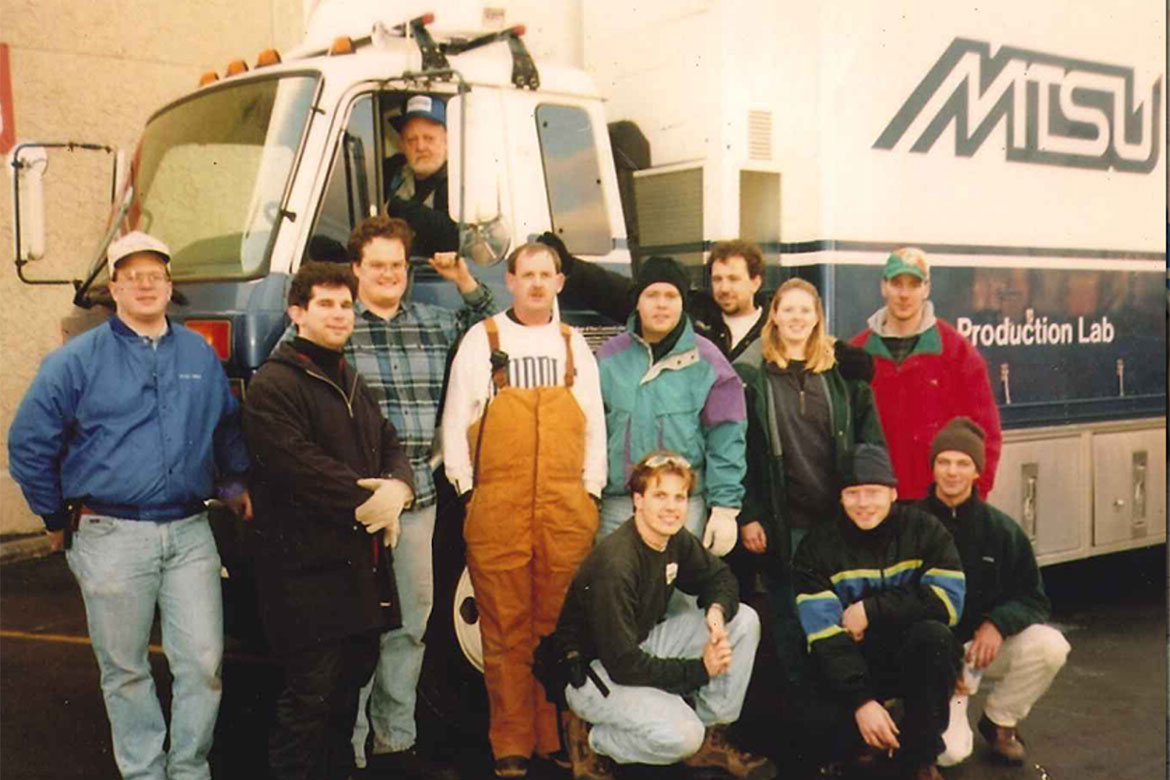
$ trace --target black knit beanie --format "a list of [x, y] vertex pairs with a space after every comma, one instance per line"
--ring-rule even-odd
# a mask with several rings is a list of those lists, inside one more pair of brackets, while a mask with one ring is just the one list
[[876, 484], [897, 488], [897, 482], [887, 450], [883, 446], [872, 444], [859, 444], [851, 451], [845, 454], [839, 479], [840, 489], [859, 485]]
[[690, 288], [690, 280], [684, 268], [672, 258], [661, 256], [652, 256], [641, 263], [635, 282], [635, 287], [633, 293], [635, 303], [645, 289], [652, 284], [662, 282], [669, 283], [677, 288], [685, 303], [687, 294]]
[[978, 472], [983, 473], [985, 461], [985, 433], [981, 426], [970, 418], [965, 416], [958, 416], [950, 420], [933, 439], [930, 452], [931, 469], [939, 453], [947, 451], [957, 451], [968, 455], [974, 462]]

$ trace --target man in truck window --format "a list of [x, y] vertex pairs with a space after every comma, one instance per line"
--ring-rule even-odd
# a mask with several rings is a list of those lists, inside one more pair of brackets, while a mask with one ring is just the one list
[[[67, 561], [80, 586], [112, 734], [114, 758], [122, 777], [161, 779], [169, 777], [210, 778], [208, 757], [221, 696], [222, 614], [219, 558], [203, 501], [217, 494], [248, 520], [252, 507], [242, 479], [249, 466], [236, 403], [217, 357], [201, 337], [165, 316], [172, 293], [169, 248], [154, 237], [135, 230], [109, 245], [107, 258], [116, 315], [48, 356], [18, 410], [9, 432], [10, 471], [34, 512], [43, 516], [54, 549], [66, 548]], [[163, 646], [174, 678], [169, 751], [164, 751], [167, 729], [154, 686], [147, 650], [156, 604], [160, 614]]]
[[390, 549], [398, 543], [401, 513], [414, 497], [412, 469], [393, 425], [383, 417], [373, 396], [341, 352], [353, 329], [356, 280], [345, 265], [305, 262], [289, 284], [288, 312], [299, 330], [294, 342], [282, 344], [254, 375], [244, 407], [244, 429], [255, 464], [257, 579], [262, 618], [269, 645], [282, 661], [284, 679], [269, 740], [269, 768], [274, 780], [331, 780], [348, 776], [355, 765], [351, 740], [359, 690], [373, 671], [378, 656], [380, 632], [399, 623], [400, 614]]
[[456, 251], [459, 245], [458, 227], [449, 216], [448, 197], [446, 107], [441, 99], [427, 95], [416, 95], [409, 98], [401, 115], [392, 119], [393, 126], [398, 131], [402, 147], [400, 152], [385, 160], [383, 169], [386, 192], [386, 209], [389, 216], [403, 218], [409, 223], [417, 238], [414, 250], [420, 256], [429, 257], [438, 252]]
[[1026, 754], [1016, 729], [1062, 668], [1071, 646], [1058, 630], [1045, 624], [1051, 610], [1031, 543], [1016, 521], [981, 499], [975, 483], [986, 464], [985, 436], [978, 424], [964, 416], [951, 420], [936, 436], [931, 447], [934, 480], [929, 496], [917, 505], [932, 514], [952, 533], [966, 574], [966, 601], [956, 632], [965, 649], [965, 673], [952, 701], [951, 727], [944, 736], [948, 749], [939, 762], [949, 765], [960, 762], [971, 753], [973, 737], [966, 716], [967, 697], [977, 691], [981, 677], [997, 680], [984, 706], [978, 728], [998, 760], [1021, 765]]
[[[382, 635], [380, 658], [374, 675], [361, 692], [352, 742], [358, 767], [367, 765], [366, 740], [373, 724], [373, 765], [409, 777], [442, 778], [447, 771], [416, 749], [415, 703], [424, 652], [423, 638], [433, 603], [432, 541], [436, 519], [436, 488], [432, 461], [445, 371], [450, 349], [471, 325], [496, 311], [490, 288], [477, 282], [462, 259], [449, 252], [431, 257], [431, 267], [458, 288], [465, 304], [458, 311], [408, 300], [408, 259], [414, 234], [405, 220], [371, 216], [353, 230], [346, 249], [358, 281], [354, 332], [342, 350], [348, 362], [356, 369], [377, 400], [384, 416], [394, 424], [411, 464], [417, 494], [411, 508], [403, 512], [394, 570], [401, 601], [402, 627]], [[290, 341], [297, 335], [293, 324], [282, 340]]]
[[908, 500], [925, 498], [931, 481], [930, 442], [950, 419], [959, 415], [971, 416], [987, 433], [986, 464], [979, 481], [981, 495], [991, 493], [1002, 443], [999, 414], [990, 385], [986, 363], [973, 346], [948, 323], [936, 317], [930, 295], [930, 267], [922, 250], [909, 247], [896, 250], [887, 257], [880, 284], [885, 305], [869, 318], [867, 328], [850, 340], [874, 358], [873, 392], [898, 482], [899, 497]]
[[490, 714], [490, 738], [497, 777], [525, 777], [532, 754], [553, 758], [560, 748], [555, 711], [531, 673], [536, 638], [552, 631], [569, 582], [590, 548], [597, 528], [597, 504], [606, 476], [605, 418], [595, 360], [582, 334], [559, 321], [554, 306], [562, 281], [556, 254], [545, 245], [523, 244], [508, 257], [505, 281], [513, 297], [513, 307], [470, 328], [452, 364], [442, 423], [443, 452], [448, 476], [467, 505], [464, 529], [467, 561], [476, 596]]
[[[615, 777], [610, 762], [667, 765], [680, 762], [693, 769], [719, 770], [733, 777], [767, 780], [776, 776], [776, 768], [769, 760], [737, 749], [728, 741], [727, 726], [739, 718], [760, 639], [760, 622], [752, 607], [739, 603], [736, 579], [724, 563], [683, 530], [689, 491], [696, 478], [687, 461], [677, 453], [656, 450], [636, 464], [629, 479], [635, 507], [631, 516], [592, 551], [575, 576], [558, 621], [555, 639], [567, 680], [564, 684], [566, 734], [574, 778], [601, 780]], [[667, 609], [676, 588], [698, 599], [686, 610]]]

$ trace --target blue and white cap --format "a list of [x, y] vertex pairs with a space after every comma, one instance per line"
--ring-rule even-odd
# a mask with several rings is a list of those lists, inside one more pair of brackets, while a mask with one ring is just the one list
[[423, 117], [446, 127], [446, 114], [445, 103], [441, 100], [428, 95], [416, 95], [409, 98], [402, 114], [392, 120], [396, 130], [400, 132], [408, 120], [415, 117]]

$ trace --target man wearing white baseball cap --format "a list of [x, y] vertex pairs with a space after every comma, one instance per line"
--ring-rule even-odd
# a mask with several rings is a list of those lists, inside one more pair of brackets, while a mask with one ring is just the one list
[[436, 252], [457, 251], [459, 243], [458, 228], [448, 214], [448, 199], [446, 107], [440, 98], [420, 94], [408, 98], [401, 115], [391, 120], [400, 137], [402, 151], [386, 160], [384, 170], [388, 216], [405, 219], [415, 232], [414, 253], [428, 258]]
[[[216, 355], [202, 337], [165, 317], [172, 292], [169, 248], [158, 239], [136, 230], [111, 243], [107, 256], [116, 315], [47, 356], [22, 402], [9, 431], [10, 470], [34, 513], [42, 515], [54, 549], [65, 548], [68, 563], [82, 591], [92, 645], [99, 667], [117, 767], [124, 778], [210, 778], [208, 756], [221, 695], [222, 617], [219, 558], [203, 501], [217, 495], [247, 519], [252, 507], [243, 479], [250, 465], [240, 428], [239, 407]], [[160, 614], [163, 647], [174, 679], [169, 751], [163, 751], [168, 729], [155, 691], [147, 650], [156, 605]]]

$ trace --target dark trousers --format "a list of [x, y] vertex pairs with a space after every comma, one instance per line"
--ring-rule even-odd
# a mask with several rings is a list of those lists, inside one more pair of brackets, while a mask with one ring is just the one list
[[[957, 678], [960, 647], [951, 630], [938, 621], [924, 620], [893, 630], [868, 632], [860, 647], [868, 665], [870, 679], [879, 700], [901, 698], [905, 713], [900, 726], [900, 761], [912, 768], [933, 762], [944, 746], [941, 736], [949, 722], [949, 701]], [[805, 751], [815, 745], [820, 754], [814, 758], [820, 763], [845, 759], [857, 753], [864, 746], [854, 718], [855, 706], [830, 692], [826, 682], [816, 673], [804, 687], [794, 716], [804, 736]]]
[[351, 743], [360, 689], [373, 673], [379, 653], [378, 633], [370, 632], [287, 654], [282, 658], [285, 675], [284, 687], [277, 700], [274, 725], [269, 738], [269, 756], [270, 776], [275, 780], [345, 780], [354, 769], [354, 753]]

